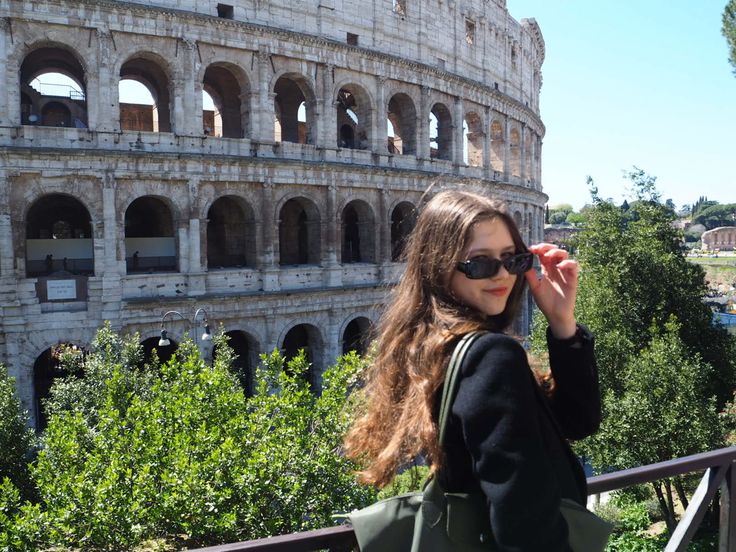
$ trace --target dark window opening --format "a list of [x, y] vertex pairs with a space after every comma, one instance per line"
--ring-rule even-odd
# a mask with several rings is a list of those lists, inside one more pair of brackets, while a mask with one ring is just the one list
[[230, 19], [234, 19], [234, 9], [232, 5], [222, 4], [217, 4], [217, 14], [219, 18]]
[[348, 32], [346, 37], [347, 43], [348, 45], [357, 46], [358, 46], [358, 35], [353, 33]]

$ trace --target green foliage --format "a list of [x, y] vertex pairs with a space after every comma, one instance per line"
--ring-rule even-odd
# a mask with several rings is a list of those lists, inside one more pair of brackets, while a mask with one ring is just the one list
[[[703, 269], [687, 260], [679, 231], [673, 228], [674, 212], [662, 203], [653, 178], [636, 169], [627, 174], [632, 183], [634, 200], [624, 209], [600, 198], [593, 182], [589, 180], [594, 206], [587, 212], [585, 227], [574, 239], [581, 268], [576, 310], [578, 319], [591, 329], [596, 338], [596, 349], [603, 400], [603, 424], [598, 434], [577, 444], [578, 451], [589, 457], [598, 469], [621, 469], [657, 462], [722, 446], [723, 417], [719, 420], [717, 413], [730, 398], [736, 382], [736, 345], [724, 328], [712, 325], [712, 314], [702, 300], [706, 291]], [[544, 323], [535, 320], [532, 338], [533, 352], [544, 350]], [[663, 511], [670, 522], [672, 513]]]
[[0, 482], [6, 477], [27, 496], [31, 491], [31, 489], [27, 467], [28, 458], [35, 444], [33, 432], [28, 426], [27, 415], [21, 410], [20, 403], [16, 397], [14, 379], [8, 376], [6, 368], [0, 364], [0, 452]]
[[416, 491], [421, 490], [424, 482], [427, 478], [429, 474], [429, 468], [426, 466], [413, 466], [397, 475], [392, 482], [381, 490], [376, 497], [380, 500]]
[[34, 543], [16, 548], [75, 547], [99, 549], [131, 549], [150, 539], [163, 539], [179, 547], [237, 541], [327, 526], [334, 511], [347, 511], [371, 502], [374, 492], [355, 483], [353, 464], [340, 455], [341, 440], [349, 423], [350, 401], [348, 391], [363, 362], [352, 353], [324, 373], [322, 395], [313, 394], [303, 376], [309, 367], [302, 353], [286, 365], [278, 352], [263, 357], [253, 397], [247, 398], [229, 367], [233, 357], [223, 341], [218, 344], [218, 357], [212, 367], [205, 365], [193, 343], [184, 341], [172, 361], [155, 369], [140, 366], [140, 351], [135, 338], [122, 342], [107, 326], [99, 332], [92, 352], [82, 359], [71, 358], [85, 374], [56, 388], [49, 402], [49, 425], [33, 476], [39, 492], [39, 503], [21, 505], [19, 497], [7, 483], [0, 490], [0, 542]]
[[729, 49], [729, 61], [734, 68], [734, 72], [736, 75], [736, 0], [729, 0], [724, 9], [722, 17], [722, 32], [727, 41]]
[[715, 204], [699, 209], [697, 213], [693, 217], [693, 223], [703, 225], [709, 230], [717, 227], [728, 226], [734, 226], [736, 223], [736, 203], [728, 204]]

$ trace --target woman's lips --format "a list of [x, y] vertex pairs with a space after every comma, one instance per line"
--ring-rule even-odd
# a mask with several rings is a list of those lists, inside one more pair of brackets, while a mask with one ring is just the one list
[[484, 291], [495, 296], [502, 296], [506, 294], [508, 289], [509, 288], [503, 287], [502, 288], [498, 288], [488, 289]]

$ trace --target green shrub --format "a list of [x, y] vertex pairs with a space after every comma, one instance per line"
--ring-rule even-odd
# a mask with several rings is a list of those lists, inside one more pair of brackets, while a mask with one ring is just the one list
[[[322, 395], [312, 393], [304, 376], [309, 366], [302, 353], [286, 365], [278, 352], [262, 357], [263, 364], [257, 375], [255, 396], [248, 399], [230, 368], [233, 355], [224, 342], [218, 343], [218, 357], [212, 367], [205, 364], [193, 343], [184, 341], [173, 359], [161, 367], [142, 367], [136, 339], [120, 340], [108, 327], [101, 329], [90, 354], [62, 359], [75, 365], [77, 375], [54, 387], [48, 402], [49, 424], [33, 475], [39, 491], [39, 504], [22, 506], [10, 486], [0, 489], [7, 519], [2, 539], [33, 543], [28, 549], [51, 547], [98, 549], [132, 549], [146, 541], [165, 541], [177, 547], [239, 541], [331, 525], [331, 513], [363, 506], [373, 499], [373, 491], [355, 483], [353, 464], [340, 455], [341, 439], [349, 423], [350, 401], [348, 391], [362, 362], [357, 355], [347, 355], [324, 373]], [[31, 521], [39, 527], [35, 533], [30, 532]]]
[[27, 463], [35, 443], [33, 431], [29, 428], [27, 416], [21, 409], [15, 391], [14, 379], [8, 376], [6, 368], [0, 364], [0, 452], [0, 481], [7, 477], [17, 488], [22, 496], [29, 496], [32, 491], [27, 468]]

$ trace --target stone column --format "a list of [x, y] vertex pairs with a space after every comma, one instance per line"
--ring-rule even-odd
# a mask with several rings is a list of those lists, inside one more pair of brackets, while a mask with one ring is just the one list
[[191, 273], [200, 273], [204, 270], [201, 257], [201, 228], [199, 212], [199, 178], [191, 178], [188, 183], [189, 195], [189, 256], [188, 271]]
[[89, 128], [105, 132], [113, 132], [120, 128], [119, 118], [118, 77], [113, 75], [110, 61], [114, 55], [114, 45], [110, 31], [97, 29], [96, 33], [97, 41], [97, 86], [95, 102], [96, 108], [94, 114], [89, 99], [90, 95], [88, 90], [87, 99]]
[[[7, 125], [20, 124], [19, 108], [11, 109], [11, 97], [16, 96], [11, 93], [9, 84], [15, 82], [15, 79], [11, 79], [8, 66], [8, 59], [12, 46], [12, 22], [10, 18], [0, 17], [0, 78], [5, 84], [0, 90], [0, 125]], [[11, 116], [11, 113], [18, 113], [17, 120]]]
[[503, 153], [503, 178], [504, 182], [509, 182], [511, 174], [510, 126], [508, 115], [503, 115], [503, 138], [504, 142]]
[[463, 129], [464, 117], [464, 108], [462, 98], [456, 97], [454, 101], [453, 134], [454, 141], [453, 162], [456, 167], [464, 166], [463, 151], [464, 153], [464, 133]]
[[373, 138], [371, 146], [372, 151], [376, 153], [383, 154], [388, 153], [387, 144], [386, 122], [387, 114], [387, 107], [385, 97], [385, 89], [386, 77], [380, 76], [376, 76], [376, 98], [375, 115], [373, 119], [371, 131]]
[[279, 289], [278, 271], [278, 248], [276, 247], [277, 225], [278, 215], [275, 211], [274, 198], [274, 185], [272, 180], [266, 179], [263, 183], [263, 188], [261, 202], [262, 240], [263, 247], [259, 259], [259, 264], [263, 274], [262, 278], [264, 291], [273, 291]]
[[258, 89], [257, 102], [253, 111], [254, 117], [254, 122], [257, 118], [258, 123], [253, 131], [253, 136], [256, 141], [270, 143], [274, 142], [274, 106], [275, 94], [270, 91], [270, 83], [273, 72], [271, 65], [270, 51], [262, 47], [257, 53], [258, 61], [258, 79], [259, 77]]
[[417, 117], [418, 141], [416, 150], [418, 158], [423, 160], [430, 159], [430, 130], [429, 126], [430, 116], [430, 87], [422, 85], [421, 90], [419, 112]]
[[327, 190], [326, 213], [326, 220], [323, 224], [324, 232], [325, 253], [323, 257], [322, 261], [325, 266], [325, 286], [332, 287], [340, 286], [342, 282], [342, 268], [338, 263], [336, 249], [339, 242], [337, 224], [338, 226], [338, 216], [336, 211], [337, 193], [337, 186], [334, 181], [334, 176], [331, 176], [332, 181], [329, 185]]
[[[97, 274], [97, 266], [102, 263], [102, 318], [109, 320], [116, 320], [120, 318], [120, 306], [122, 299], [122, 277], [126, 274], [125, 257], [125, 246], [124, 213], [119, 213], [116, 202], [115, 181], [112, 171], [108, 170], [103, 176], [102, 189], [103, 258], [101, 263], [95, 254], [95, 270]], [[122, 260], [120, 260], [119, 249], [122, 249]]]
[[13, 247], [13, 239], [9, 196], [10, 184], [5, 170], [0, 170], [0, 278], [3, 279], [14, 277], [14, 265], [15, 253]]
[[181, 39], [178, 49], [179, 67], [177, 72], [178, 78], [174, 79], [174, 93], [171, 98], [174, 103], [174, 133], [181, 135], [202, 135], [202, 98], [195, 95], [195, 84], [198, 63], [196, 59], [197, 53], [196, 41], [188, 39]]
[[484, 109], [482, 126], [483, 124], [483, 170], [484, 178], [491, 180], [493, 175], [493, 169], [491, 159], [491, 133], [490, 129], [491, 121], [491, 110], [490, 106], [486, 106]]
[[325, 149], [337, 149], [337, 106], [335, 102], [334, 79], [334, 65], [328, 64], [326, 65], [319, 65], [318, 79], [317, 81], [320, 88], [321, 99], [320, 100], [322, 115], [320, 125], [320, 131], [318, 145]]
[[388, 265], [391, 261], [391, 241], [390, 230], [391, 222], [389, 210], [390, 206], [390, 195], [389, 190], [380, 189], [378, 221], [379, 227], [378, 233], [379, 243], [378, 257], [379, 269], [378, 277], [381, 282], [387, 279]]
[[527, 174], [526, 143], [526, 133], [527, 131], [525, 123], [521, 123], [521, 127], [519, 149], [520, 171], [520, 175], [521, 181], [523, 186], [528, 186], [527, 180], [528, 176]]

